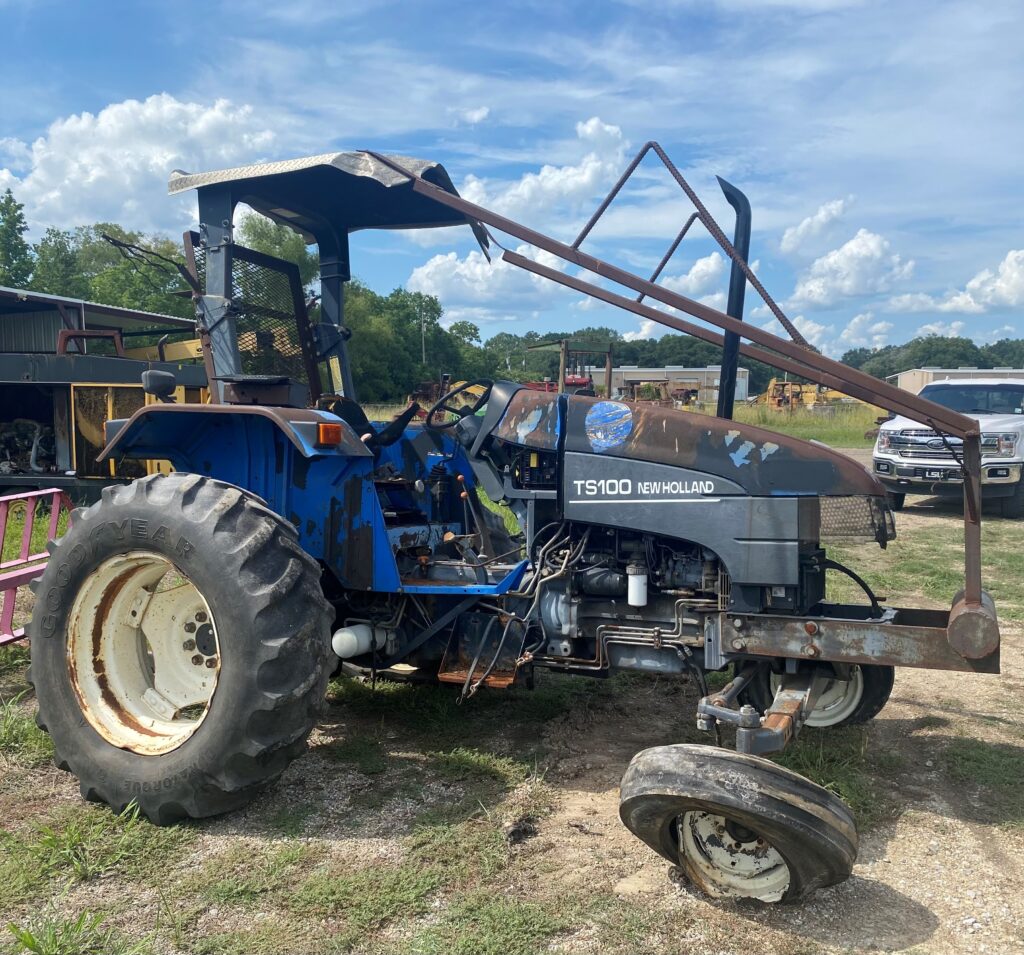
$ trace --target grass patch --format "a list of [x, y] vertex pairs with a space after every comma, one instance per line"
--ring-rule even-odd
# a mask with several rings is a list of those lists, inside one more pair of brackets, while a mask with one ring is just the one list
[[24, 643], [13, 643], [0, 648], [0, 676], [19, 672], [27, 668], [30, 662], [30, 653], [28, 645]]
[[8, 927], [15, 940], [12, 947], [7, 947], [3, 951], [14, 953], [31, 953], [35, 955], [147, 955], [153, 950], [148, 940], [133, 943], [113, 929], [103, 927], [103, 916], [85, 911], [74, 918], [57, 914], [51, 914], [35, 919], [22, 927], [11, 923]]
[[388, 766], [388, 759], [379, 741], [365, 736], [356, 736], [343, 740], [333, 742], [323, 750], [332, 758], [339, 761], [354, 764], [359, 771], [366, 775], [377, 775], [385, 772]]
[[297, 868], [311, 855], [307, 845], [289, 844], [260, 852], [250, 846], [240, 845], [209, 861], [194, 881], [197, 892], [210, 901], [222, 904], [251, 905], [265, 897], [282, 889], [293, 877]]
[[316, 944], [314, 932], [310, 931], [312, 927], [306, 923], [294, 921], [285, 921], [275, 915], [253, 928], [229, 932], [219, 932], [197, 940], [186, 941], [187, 950], [194, 955], [294, 955], [298, 952], [307, 953], [325, 951], [322, 947]]
[[467, 820], [458, 824], [441, 822], [429, 825], [420, 825], [407, 840], [412, 862], [434, 873], [447, 884], [463, 886], [487, 880], [507, 866], [509, 859], [509, 848], [503, 832], [495, 820], [485, 818]]
[[185, 830], [175, 827], [156, 827], [140, 816], [133, 804], [119, 815], [95, 806], [66, 808], [56, 813], [48, 824], [38, 824], [31, 830], [13, 834], [0, 831], [0, 885], [5, 886], [5, 900], [15, 903], [48, 894], [54, 881], [76, 882], [90, 880], [106, 873], [116, 872], [128, 879], [149, 879], [182, 844]]
[[429, 754], [429, 767], [431, 772], [445, 779], [462, 781], [483, 779], [497, 781], [508, 787], [514, 786], [526, 779], [529, 769], [524, 763], [514, 759], [475, 749], [459, 747], [450, 752]]
[[411, 861], [395, 865], [378, 865], [347, 872], [328, 867], [311, 874], [287, 900], [287, 907], [296, 914], [321, 919], [329, 916], [341, 920], [342, 926], [335, 930], [334, 945], [343, 952], [366, 940], [367, 934], [377, 931], [397, 917], [409, 917], [423, 914], [428, 908], [428, 898], [442, 883], [441, 873], [435, 868]]
[[1024, 748], [1004, 743], [992, 743], [965, 738], [951, 740], [941, 753], [941, 761], [947, 775], [956, 782], [972, 784], [988, 791], [989, 797], [985, 804], [999, 820], [1016, 828], [1024, 828]]
[[553, 905], [500, 898], [490, 894], [477, 893], [459, 900], [448, 910], [440, 924], [423, 931], [410, 945], [410, 950], [428, 955], [531, 955], [545, 949], [550, 939], [568, 927], [568, 915], [565, 904], [555, 909]]
[[865, 437], [866, 433], [877, 428], [876, 419], [881, 413], [878, 408], [859, 404], [835, 405], [816, 411], [800, 408], [784, 412], [772, 411], [764, 405], [738, 405], [734, 411], [734, 420], [806, 440], [817, 440], [836, 448], [868, 448], [873, 446], [874, 437]]
[[842, 798], [856, 815], [860, 827], [867, 828], [876, 824], [891, 813], [891, 802], [879, 789], [877, 782], [873, 777], [873, 771], [880, 771], [890, 774], [898, 768], [898, 764], [893, 758], [881, 757], [881, 766], [876, 759], [879, 755], [870, 750], [869, 734], [867, 728], [860, 726], [819, 729], [804, 728], [798, 740], [785, 751], [772, 757], [774, 761], [808, 778]]
[[478, 740], [483, 733], [501, 731], [507, 742], [510, 731], [516, 741], [536, 738], [537, 725], [566, 714], [582, 701], [612, 692], [607, 684], [615, 681], [584, 680], [545, 673], [537, 675], [536, 689], [532, 691], [518, 689], [479, 693], [467, 707], [459, 707], [457, 690], [450, 686], [423, 686], [378, 679], [375, 687], [361, 680], [344, 678], [331, 683], [328, 699], [331, 703], [348, 709], [355, 715], [402, 729], [414, 740], [428, 741], [434, 746], [458, 746], [465, 738]]
[[304, 835], [309, 818], [314, 814], [314, 807], [310, 805], [301, 805], [297, 806], [285, 806], [273, 813], [267, 821], [268, 828], [285, 837], [293, 838]]
[[[963, 561], [964, 533], [962, 523], [957, 519], [951, 522], [935, 514], [933, 526], [915, 526], [912, 532], [903, 532], [882, 551], [874, 543], [851, 547], [828, 547], [829, 556], [855, 569], [875, 591], [897, 604], [918, 594], [923, 594], [946, 606], [955, 592], [963, 586]], [[1024, 622], [1024, 559], [1020, 552], [1020, 526], [1018, 521], [987, 519], [982, 524], [983, 584], [995, 599], [1000, 619]], [[864, 603], [865, 599], [858, 586], [843, 575], [833, 572], [828, 575], [828, 599]]]
[[21, 702], [27, 690], [8, 701], [0, 700], [0, 765], [12, 763], [29, 768], [43, 765], [53, 757], [53, 747], [51, 738], [36, 725], [34, 715], [23, 706]]

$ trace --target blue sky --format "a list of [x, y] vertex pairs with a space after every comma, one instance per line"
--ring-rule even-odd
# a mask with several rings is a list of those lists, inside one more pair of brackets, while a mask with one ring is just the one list
[[[178, 233], [192, 222], [195, 201], [164, 193], [170, 169], [201, 170], [348, 148], [377, 148], [442, 161], [463, 194], [560, 238], [571, 239], [634, 152], [648, 139], [658, 139], [730, 233], [731, 219], [713, 178], [718, 173], [744, 189], [753, 205], [752, 257], [762, 280], [809, 339], [831, 354], [932, 333], [960, 333], [981, 341], [1024, 336], [1023, 162], [1024, 4], [846, 0], [628, 0], [624, 2], [422, 3], [239, 0], [234, 3], [63, 2], [0, 0], [5, 55], [0, 60], [0, 182], [25, 203], [34, 231], [107, 219], [144, 230]], [[415, 236], [361, 234], [353, 242], [353, 271], [381, 292], [402, 285], [439, 295], [450, 319], [471, 319], [485, 335], [609, 323], [631, 337], [661, 334], [658, 329], [481, 258], [462, 228]], [[588, 243], [589, 250], [642, 273], [650, 271], [689, 211], [654, 163]], [[723, 305], [728, 269], [706, 236], [693, 236], [673, 261], [664, 284], [714, 305]], [[748, 320], [766, 325], [770, 316], [748, 297]]]

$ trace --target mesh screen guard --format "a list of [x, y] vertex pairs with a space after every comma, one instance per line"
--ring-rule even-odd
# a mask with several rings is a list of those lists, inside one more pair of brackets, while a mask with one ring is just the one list
[[830, 496], [820, 496], [820, 536], [822, 540], [851, 540], [874, 541], [883, 546], [896, 537], [894, 517], [884, 497], [859, 495], [846, 497]]
[[[236, 324], [241, 374], [258, 376], [275, 375], [284, 376], [309, 386], [314, 402], [322, 392], [324, 382], [314, 354], [311, 329], [297, 265], [239, 245], [232, 245], [232, 308]], [[204, 248], [195, 242], [194, 251], [197, 277], [201, 288], [206, 289], [206, 257]]]

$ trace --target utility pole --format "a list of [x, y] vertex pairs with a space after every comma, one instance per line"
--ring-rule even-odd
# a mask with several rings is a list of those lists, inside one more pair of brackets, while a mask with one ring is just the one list
[[425, 333], [425, 317], [422, 299], [418, 303], [418, 310], [421, 328], [421, 362], [424, 367], [426, 366]]

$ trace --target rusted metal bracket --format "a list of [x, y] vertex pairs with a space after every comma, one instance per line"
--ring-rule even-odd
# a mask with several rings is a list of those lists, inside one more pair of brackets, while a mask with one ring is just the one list
[[829, 668], [818, 666], [805, 667], [797, 672], [784, 674], [779, 688], [770, 707], [763, 716], [753, 706], [746, 704], [734, 709], [732, 705], [738, 698], [742, 690], [766, 664], [747, 664], [733, 681], [716, 694], [703, 697], [698, 704], [698, 728], [704, 730], [712, 729], [716, 721], [736, 726], [736, 747], [739, 752], [754, 755], [782, 751], [798, 734], [834, 673]]

